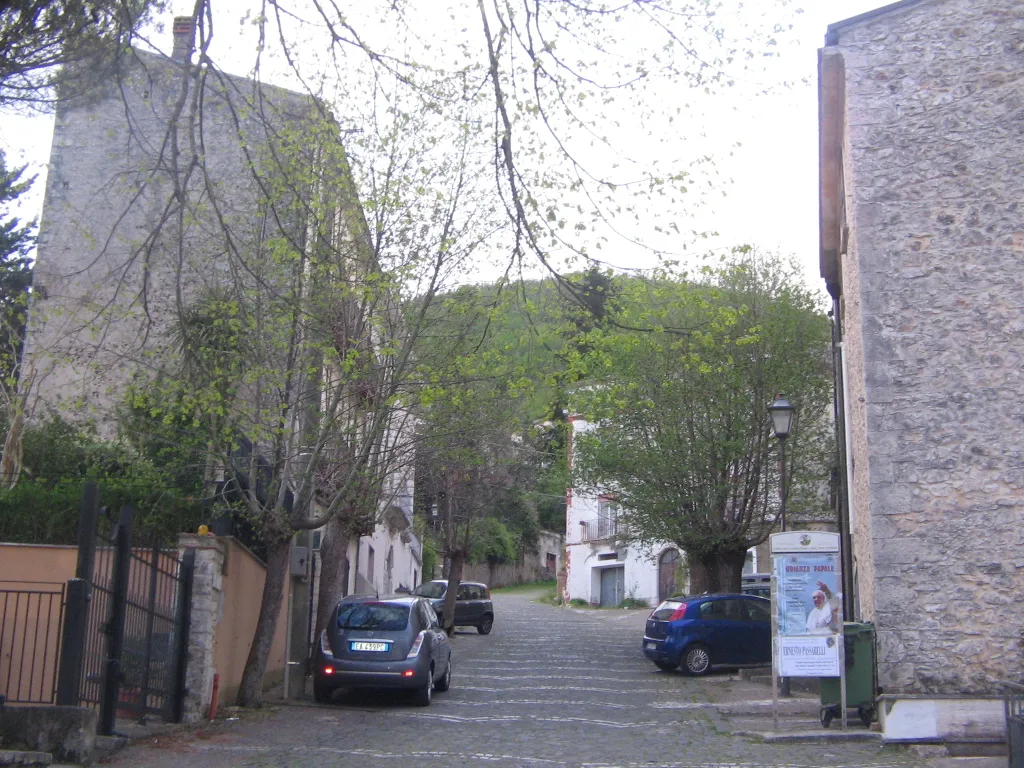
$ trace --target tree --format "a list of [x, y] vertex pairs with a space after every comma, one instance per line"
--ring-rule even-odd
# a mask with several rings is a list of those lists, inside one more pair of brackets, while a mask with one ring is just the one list
[[[590, 231], [616, 211], [637, 216], [650, 198], [679, 199], [686, 161], [661, 175], [648, 163], [627, 162], [625, 169], [587, 168], [579, 153], [608, 158], [601, 106], [583, 115], [584, 106], [621, 98], [635, 106], [652, 96], [640, 85], [657, 80], [675, 89], [679, 74], [701, 87], [728, 80], [728, 66], [747, 67], [724, 40], [713, 7], [681, 13], [667, 3], [632, 0], [617, 12], [561, 0], [523, 9], [512, 3], [463, 2], [452, 11], [474, 31], [440, 46], [417, 37], [420, 17], [436, 18], [434, 3], [390, 2], [348, 16], [331, 4], [300, 8], [274, 2], [251, 20], [255, 55], [245, 80], [228, 76], [216, 59], [215, 28], [235, 12], [210, 0], [197, 0], [193, 17], [196, 28], [195, 64], [161, 62], [138, 51], [122, 49], [104, 86], [72, 107], [125, 116], [123, 125], [111, 126], [127, 166], [111, 167], [103, 189], [108, 205], [76, 222], [90, 248], [74, 277], [93, 281], [81, 312], [66, 318], [66, 335], [52, 321], [49, 339], [85, 339], [81, 348], [65, 355], [53, 344], [52, 355], [98, 376], [137, 365], [137, 397], [168, 423], [189, 423], [206, 442], [205, 474], [226, 472], [269, 549], [263, 604], [238, 701], [256, 705], [280, 603], [289, 539], [295, 530], [329, 524], [328, 541], [343, 540], [377, 512], [387, 467], [409, 447], [398, 437], [417, 400], [435, 391], [414, 351], [436, 293], [481, 257], [503, 261], [510, 286], [532, 256], [560, 281], [552, 252], [587, 256], [607, 235]], [[618, 33], [624, 16], [659, 32], [638, 51]], [[481, 463], [471, 471], [484, 480], [495, 464]], [[262, 83], [264, 77], [294, 89], [290, 94]], [[595, 138], [600, 152], [582, 148]]]
[[778, 490], [777, 440], [773, 438], [766, 409], [777, 392], [784, 392], [796, 408], [795, 425], [786, 446], [787, 477], [795, 489], [789, 498], [807, 503], [828, 487], [827, 438], [830, 414], [829, 326], [812, 293], [798, 283], [795, 269], [776, 256], [751, 252], [739, 252], [720, 266], [707, 268], [698, 282], [659, 282], [641, 297], [635, 290], [624, 302], [625, 319], [658, 325], [683, 325], [698, 329], [689, 334], [607, 332], [590, 334], [584, 382], [575, 394], [577, 406], [594, 425], [576, 441], [574, 472], [581, 486], [616, 496], [627, 538], [641, 542], [670, 541], [688, 552], [692, 590], [738, 591], [746, 549], [763, 541], [776, 526]]
[[514, 362], [494, 349], [463, 353], [454, 358], [445, 378], [424, 392], [419, 418], [422, 437], [418, 446], [417, 481], [420, 500], [428, 519], [432, 520], [438, 552], [447, 562], [448, 589], [440, 623], [450, 632], [454, 629], [455, 598], [465, 565], [475, 553], [494, 563], [516, 554], [512, 542], [494, 534], [508, 527], [499, 517], [522, 520], [507, 502], [524, 465], [520, 438], [527, 421], [524, 417], [529, 381], [518, 373]]
[[10, 214], [10, 205], [29, 189], [36, 177], [23, 178], [27, 167], [7, 168], [5, 154], [0, 150], [0, 378], [8, 426], [0, 468], [0, 485], [8, 489], [16, 483], [21, 470], [25, 400], [31, 385], [31, 375], [22, 382], [19, 367], [24, 340], [28, 297], [32, 276], [31, 253], [35, 243], [36, 221], [26, 223], [16, 216]]
[[0, 17], [0, 104], [46, 105], [57, 98], [56, 87], [61, 86], [66, 97], [71, 91], [99, 81], [114, 69], [118, 56], [122, 54], [151, 12], [164, 8], [163, 0], [12, 0]]

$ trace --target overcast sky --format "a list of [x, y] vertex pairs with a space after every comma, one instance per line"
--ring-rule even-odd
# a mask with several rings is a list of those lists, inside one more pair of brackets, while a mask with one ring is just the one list
[[[808, 284], [822, 286], [818, 273], [817, 174], [818, 169], [816, 51], [821, 47], [828, 24], [886, 5], [878, 0], [810, 0], [792, 19], [795, 28], [782, 48], [782, 56], [773, 70], [778, 79], [798, 83], [790, 89], [774, 89], [770, 95], [757, 98], [720, 98], [710, 119], [719, 123], [709, 134], [719, 176], [732, 181], [722, 187], [696, 221], [697, 227], [722, 232], [718, 247], [748, 242], [797, 256]], [[21, 210], [24, 215], [37, 216], [41, 208], [45, 171], [52, 134], [52, 119], [46, 116], [28, 117], [0, 114], [0, 143], [7, 154], [9, 164], [27, 163], [41, 176]], [[189, 13], [192, 1], [173, 0], [172, 12]]]

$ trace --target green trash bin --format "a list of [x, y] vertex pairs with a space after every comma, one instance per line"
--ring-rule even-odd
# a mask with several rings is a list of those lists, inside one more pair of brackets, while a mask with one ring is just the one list
[[[869, 728], [875, 713], [875, 636], [873, 623], [844, 622], [846, 685], [846, 702], [849, 718], [850, 712], [855, 710], [862, 723]], [[822, 726], [828, 728], [832, 720], [841, 717], [841, 679], [828, 677], [820, 679], [820, 693], [821, 701], [820, 719]]]

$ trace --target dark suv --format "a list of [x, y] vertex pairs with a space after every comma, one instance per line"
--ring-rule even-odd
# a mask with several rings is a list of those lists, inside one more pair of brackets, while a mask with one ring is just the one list
[[[488, 585], [475, 582], [463, 582], [459, 584], [455, 607], [454, 625], [459, 626], [475, 626], [480, 634], [489, 634], [493, 626], [494, 612]], [[435, 580], [421, 584], [412, 593], [429, 599], [437, 615], [441, 616], [448, 587], [447, 580]]]

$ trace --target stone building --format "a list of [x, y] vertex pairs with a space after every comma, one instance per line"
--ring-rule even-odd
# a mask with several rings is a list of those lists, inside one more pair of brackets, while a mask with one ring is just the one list
[[889, 694], [987, 696], [998, 692], [998, 680], [1021, 680], [1024, 651], [1024, 320], [1024, 68], [1024, 6], [1017, 0], [904, 0], [830, 26], [819, 59], [821, 273], [834, 302], [840, 438], [847, 477], [841, 501], [851, 525], [845, 542], [855, 618], [876, 623], [878, 684]]
[[[174, 21], [173, 55], [125, 50], [114, 77], [58, 104], [34, 273], [34, 288], [24, 359], [33, 379], [29, 409], [36, 418], [53, 411], [73, 421], [93, 421], [104, 438], [118, 437], [118, 414], [130, 383], [173, 374], [182, 355], [180, 332], [184, 318], [208, 296], [223, 306], [240, 296], [267, 303], [249, 310], [266, 318], [288, 313], [287, 299], [315, 295], [315, 288], [289, 293], [292, 280], [311, 274], [309, 265], [283, 253], [322, 254], [329, 249], [335, 273], [376, 265], [337, 124], [322, 103], [308, 96], [195, 64], [193, 23], [189, 17]], [[368, 585], [382, 592], [422, 581], [420, 543], [412, 532], [411, 471], [396, 470], [385, 480], [385, 497], [373, 533], [349, 542], [346, 592]], [[293, 370], [314, 370], [291, 405], [298, 414], [280, 432], [300, 433], [310, 403], [334, 402], [323, 392], [342, 377], [326, 366], [293, 364]], [[309, 560], [302, 550], [292, 560], [295, 652], [305, 659]], [[369, 323], [325, 291], [323, 306], [349, 323], [346, 342]], [[271, 401], [252, 380], [237, 382], [237, 400], [260, 416], [258, 398]], [[284, 370], [285, 343], [259, 361], [269, 373]], [[311, 329], [330, 328], [308, 303], [296, 314]], [[262, 443], [245, 429], [238, 440], [266, 459], [267, 429]], [[295, 437], [288, 461], [303, 462], [301, 441]], [[321, 536], [303, 533], [297, 543], [316, 549]], [[375, 323], [376, 340], [383, 337], [386, 320]], [[363, 417], [354, 397], [350, 418]], [[383, 313], [398, 314], [382, 299]], [[268, 320], [268, 336], [280, 329]]]

